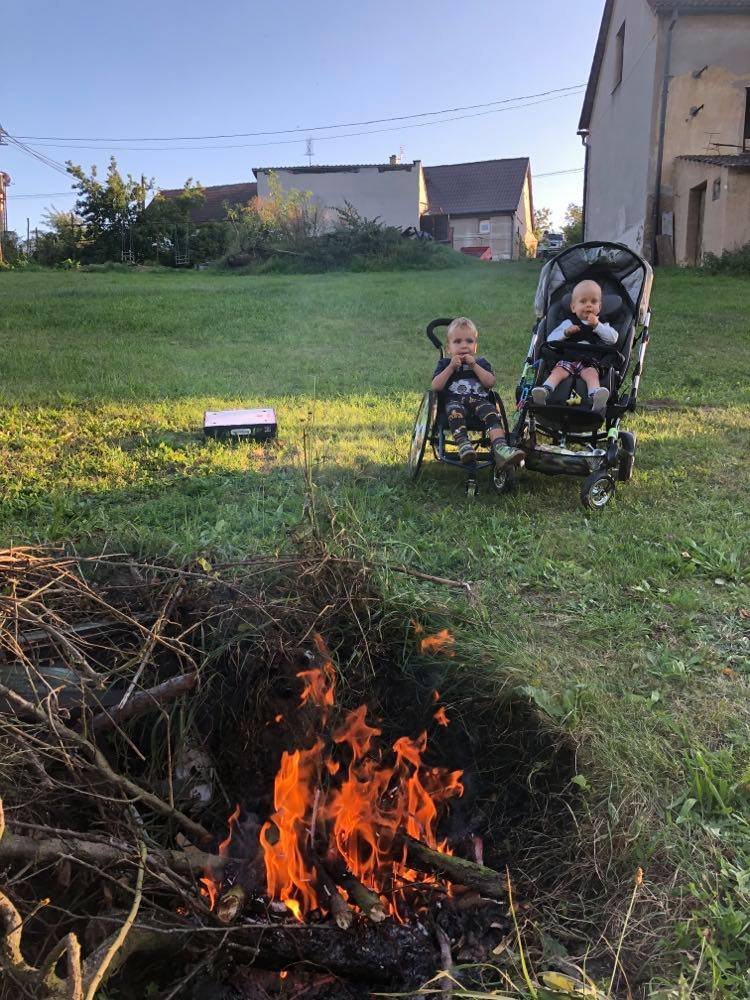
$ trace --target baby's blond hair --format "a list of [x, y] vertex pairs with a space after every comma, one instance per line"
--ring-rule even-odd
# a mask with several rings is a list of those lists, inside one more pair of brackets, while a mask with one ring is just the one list
[[462, 316], [454, 319], [447, 328], [446, 340], [450, 340], [452, 333], [458, 329], [467, 329], [471, 331], [478, 340], [478, 332], [476, 326], [470, 318]]
[[593, 287], [598, 291], [600, 300], [603, 298], [603, 294], [601, 286], [597, 282], [592, 279], [584, 279], [576, 284], [573, 289], [571, 295], [571, 300], [576, 297], [576, 294], [587, 288]]

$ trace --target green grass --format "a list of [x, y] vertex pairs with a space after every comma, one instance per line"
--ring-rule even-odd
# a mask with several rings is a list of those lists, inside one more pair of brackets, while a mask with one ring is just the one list
[[[750, 626], [748, 507], [750, 418], [750, 283], [736, 278], [675, 271], [656, 273], [652, 341], [642, 385], [643, 410], [629, 422], [639, 438], [635, 477], [600, 516], [589, 516], [578, 506], [579, 481], [524, 473], [516, 496], [464, 498], [461, 477], [427, 459], [421, 481], [408, 483], [403, 466], [417, 404], [436, 358], [422, 330], [437, 315], [469, 314], [479, 325], [482, 351], [493, 361], [507, 402], [522, 363], [531, 328], [536, 265], [521, 263], [426, 273], [253, 277], [189, 273], [14, 273], [1, 275], [0, 544], [49, 541], [162, 556], [224, 558], [290, 547], [304, 503], [303, 430], [311, 436], [318, 508], [337, 547], [476, 582], [474, 603], [386, 573], [383, 585], [416, 608], [429, 607], [459, 631], [465, 652], [484, 670], [501, 670], [514, 682], [534, 689], [538, 702], [577, 737], [587, 835], [606, 879], [643, 863], [654, 909], [666, 905], [671, 877], [685, 898], [673, 910], [664, 976], [673, 983], [677, 944], [686, 969], [698, 962], [705, 927], [713, 933], [700, 961], [716, 996], [737, 996], [750, 951], [747, 927], [737, 914], [750, 908], [743, 867], [750, 855], [747, 823], [739, 818], [748, 805]], [[268, 449], [205, 442], [201, 433], [203, 409], [263, 403], [277, 407], [280, 441]]]

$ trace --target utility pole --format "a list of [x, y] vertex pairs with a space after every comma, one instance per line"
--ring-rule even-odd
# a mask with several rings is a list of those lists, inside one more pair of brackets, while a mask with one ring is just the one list
[[27, 255], [30, 254], [30, 220], [27, 216], [27, 224], [26, 229], [27, 231], [26, 250]]
[[306, 141], [306, 152], [305, 154], [308, 158], [308, 163], [311, 167], [311, 165], [313, 154], [313, 140], [310, 136]]

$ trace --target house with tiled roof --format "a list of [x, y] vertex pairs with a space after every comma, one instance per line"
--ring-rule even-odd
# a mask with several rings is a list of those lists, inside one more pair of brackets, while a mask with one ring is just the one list
[[[203, 188], [204, 199], [190, 209], [190, 218], [193, 223], [200, 224], [211, 221], [219, 221], [225, 219], [227, 206], [234, 207], [246, 204], [257, 196], [257, 183], [249, 182], [208, 186]], [[169, 199], [177, 198], [184, 193], [184, 189], [166, 189], [159, 192], [161, 197]]]
[[521, 157], [424, 167], [428, 207], [422, 218], [422, 228], [459, 250], [475, 252], [470, 248], [485, 247], [489, 249], [491, 259], [515, 259], [525, 253], [533, 256], [536, 246], [536, 239], [533, 234], [533, 206], [531, 172], [529, 158]]
[[718, 254], [750, 242], [750, 0], [606, 0], [578, 128], [586, 149], [584, 185], [584, 238], [622, 241], [658, 263], [700, 264], [706, 252]]
[[[253, 171], [257, 183], [210, 186], [204, 188], [204, 202], [191, 210], [191, 220], [196, 224], [225, 218], [227, 205], [245, 204], [254, 197], [269, 198], [274, 183], [286, 192], [297, 190], [307, 193], [318, 208], [322, 228], [335, 226], [338, 220], [338, 210], [350, 204], [366, 219], [378, 218], [384, 225], [426, 231], [437, 240], [483, 259], [514, 259], [525, 253], [533, 256], [536, 244], [533, 234], [533, 205], [531, 172], [528, 158], [497, 159], [426, 167], [418, 160], [403, 163], [394, 155], [385, 163], [256, 167]], [[162, 197], [178, 197], [180, 190], [161, 191]]]

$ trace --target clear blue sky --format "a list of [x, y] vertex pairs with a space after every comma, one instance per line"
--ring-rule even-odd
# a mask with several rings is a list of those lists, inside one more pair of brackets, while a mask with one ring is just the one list
[[[298, 128], [392, 117], [529, 95], [586, 82], [604, 0], [462, 0], [277, 0], [273, 2], [162, 0], [124, 4], [87, 0], [71, 4], [27, 0], [7, 6], [4, 17], [4, 91], [0, 106], [0, 124], [13, 135], [107, 138], [105, 143], [28, 143], [52, 158], [105, 168], [112, 151], [123, 171], [154, 178], [160, 188], [181, 186], [189, 175], [205, 185], [252, 180], [252, 167], [305, 163], [305, 134], [181, 143], [113, 142], [109, 139], [208, 135]], [[529, 155], [534, 175], [583, 166], [583, 150], [576, 132], [582, 94], [421, 129], [397, 125], [395, 131], [325, 140], [315, 131], [314, 163], [381, 162], [402, 147], [404, 158], [430, 164]], [[9, 227], [24, 235], [28, 215], [33, 229], [49, 205], [68, 210], [74, 206], [67, 179], [11, 146], [0, 146], [0, 167], [13, 176], [9, 194]], [[569, 201], [581, 201], [582, 172], [534, 178], [534, 204], [552, 208], [558, 224]], [[190, 145], [261, 143], [275, 138], [294, 141], [250, 148], [184, 149]], [[121, 146], [150, 147], [139, 152]], [[96, 144], [100, 149], [70, 148]]]

